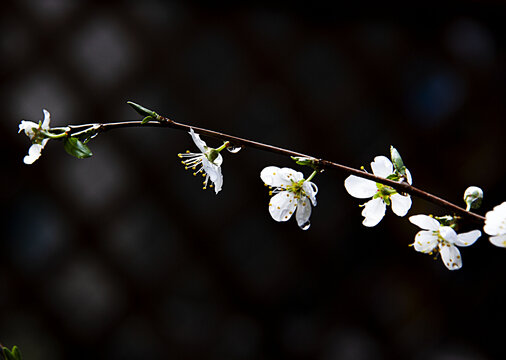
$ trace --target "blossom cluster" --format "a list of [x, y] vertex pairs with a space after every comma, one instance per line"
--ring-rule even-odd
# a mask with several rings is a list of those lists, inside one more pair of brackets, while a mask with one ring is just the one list
[[[413, 180], [410, 172], [405, 166], [397, 150], [391, 146], [391, 160], [385, 156], [376, 156], [370, 165], [373, 175], [368, 174], [363, 167], [363, 178], [358, 171], [346, 178], [343, 184], [346, 190], [353, 198], [368, 199], [362, 206], [363, 226], [373, 227], [379, 224], [387, 212], [387, 207], [391, 207], [393, 213], [400, 217], [407, 216], [413, 201], [408, 193], [404, 193], [398, 189], [410, 189]], [[310, 166], [314, 170], [306, 179], [302, 173], [287, 167], [267, 166], [260, 173], [260, 178], [269, 190], [270, 199], [268, 205], [269, 214], [276, 222], [287, 222], [294, 214], [298, 226], [304, 230], [309, 229], [312, 210], [317, 204], [316, 197], [319, 188], [312, 180], [321, 170], [318, 159], [294, 157], [298, 165]], [[462, 260], [459, 247], [466, 247], [475, 243], [482, 233], [479, 229], [461, 233], [456, 233], [459, 217], [449, 215], [438, 217], [421, 214], [409, 216], [409, 221], [421, 229], [416, 235], [412, 245], [415, 250], [422, 253], [439, 256], [449, 271], [462, 268]], [[67, 133], [71, 128], [50, 128], [50, 113], [43, 108], [44, 118], [38, 123], [22, 120], [19, 126], [19, 132], [24, 131], [32, 143], [27, 155], [23, 158], [24, 164], [33, 164], [41, 155], [42, 150], [50, 139], [64, 139], [66, 151], [79, 158], [91, 156], [91, 152], [84, 144], [99, 133], [100, 125], [96, 123], [87, 129], [71, 136]], [[192, 169], [194, 177], [200, 174], [204, 177], [203, 189], [214, 188], [216, 195], [222, 190], [223, 182], [222, 166], [223, 162], [222, 150], [227, 149], [232, 153], [236, 153], [240, 147], [234, 147], [227, 141], [217, 148], [209, 147], [191, 127], [189, 133], [199, 151], [178, 154], [185, 169]], [[493, 245], [506, 248], [506, 201], [491, 210], [486, 213], [484, 231]], [[467, 205], [466, 211], [478, 208], [482, 202], [483, 192], [479, 187], [471, 186], [464, 192], [464, 200]], [[142, 115], [147, 115], [142, 124], [154, 119], [164, 119], [157, 114], [134, 103], [129, 103]]]
[[22, 120], [19, 125], [19, 129], [18, 133], [22, 131], [28, 136], [32, 143], [32, 144], [28, 151], [28, 155], [24, 156], [23, 162], [26, 164], [32, 164], [41, 156], [41, 152], [49, 140], [49, 138], [44, 137], [43, 131], [48, 131], [50, 123], [50, 113], [45, 109], [43, 109], [44, 119], [37, 123], [30, 121]]

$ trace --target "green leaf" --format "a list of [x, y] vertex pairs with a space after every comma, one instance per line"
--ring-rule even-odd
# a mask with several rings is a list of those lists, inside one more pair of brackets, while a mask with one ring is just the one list
[[19, 348], [16, 346], [14, 346], [12, 350], [12, 353], [17, 360], [22, 360], [21, 354]]
[[460, 218], [456, 216], [444, 215], [446, 216], [439, 216], [441, 217], [435, 216], [434, 217], [435, 219], [439, 221], [442, 226], [449, 226], [453, 228], [456, 227], [457, 223]]
[[17, 360], [16, 358], [11, 351], [7, 348], [3, 348], [4, 353], [5, 357], [6, 360]]
[[317, 170], [318, 166], [318, 162], [317, 160], [313, 158], [299, 157], [295, 156], [291, 156], [291, 157], [296, 163], [296, 164], [304, 166], [308, 166], [316, 170]]
[[145, 124], [152, 120], [156, 120], [151, 116], [146, 116], [141, 122], [141, 124]]
[[[143, 120], [143, 124], [146, 119], [146, 117], [153, 117], [151, 118], [156, 119], [160, 116], [157, 113], [140, 105], [130, 101], [128, 101], [127, 104], [128, 104], [137, 112], [141, 115], [145, 117]], [[149, 121], [148, 119], [146, 122]]]
[[74, 137], [69, 137], [71, 138], [66, 138], [64, 143], [64, 147], [67, 153], [77, 158], [81, 159], [85, 158], [93, 156], [92, 155], [92, 153], [90, 149], [82, 142], [78, 139]]

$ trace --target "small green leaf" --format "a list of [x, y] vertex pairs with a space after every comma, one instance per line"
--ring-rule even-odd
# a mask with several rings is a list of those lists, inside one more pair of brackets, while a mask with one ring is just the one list
[[434, 216], [435, 219], [439, 221], [442, 226], [449, 226], [453, 228], [455, 228], [460, 217], [455, 216], [445, 215], [446, 216], [442, 216], [438, 217], [439, 216]]
[[78, 139], [74, 137], [72, 137], [65, 139], [64, 146], [64, 147], [67, 153], [77, 158], [81, 159], [85, 158], [93, 156], [92, 155], [92, 153], [90, 149], [82, 142]]
[[[127, 104], [128, 104], [137, 112], [141, 115], [145, 117], [147, 117], [149, 116], [153, 118], [154, 119], [158, 119], [159, 115], [155, 112], [140, 105], [130, 101], [128, 101]], [[145, 118], [143, 120], [143, 124], [146, 119], [147, 118]], [[149, 121], [148, 119], [146, 122]]]
[[151, 116], [146, 116], [141, 122], [141, 124], [145, 124], [152, 120], [156, 120]]
[[3, 348], [4, 353], [6, 360], [17, 360], [16, 358], [11, 351], [7, 348]]
[[397, 172], [401, 175], [405, 176], [406, 174], [406, 167], [405, 167], [402, 159], [399, 152], [398, 152], [392, 145], [390, 149], [392, 162], [396, 171]]
[[15, 360], [22, 360], [21, 354], [19, 348], [16, 346], [14, 346], [12, 350], [12, 352], [13, 356], [17, 359]]
[[296, 163], [296, 164], [304, 166], [308, 166], [316, 170], [317, 170], [318, 166], [318, 160], [311, 158], [303, 157], [291, 156], [291, 157]]

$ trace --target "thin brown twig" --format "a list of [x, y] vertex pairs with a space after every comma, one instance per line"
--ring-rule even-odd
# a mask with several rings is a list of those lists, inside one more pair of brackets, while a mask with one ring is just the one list
[[379, 177], [367, 172], [333, 162], [290, 150], [267, 144], [238, 137], [216, 131], [176, 122], [163, 116], [159, 116], [159, 120], [141, 124], [141, 121], [129, 121], [98, 124], [69, 125], [70, 130], [69, 135], [77, 131], [85, 129], [91, 126], [99, 126], [99, 132], [103, 132], [119, 128], [138, 127], [153, 127], [170, 128], [182, 130], [188, 130], [192, 128], [199, 134], [225, 141], [229, 141], [233, 146], [241, 146], [254, 148], [269, 152], [288, 156], [292, 156], [316, 159], [319, 165], [320, 169], [337, 169], [346, 173], [354, 175], [374, 181], [391, 187], [402, 193], [406, 193], [426, 200], [430, 202], [450, 210], [455, 214], [466, 218], [469, 220], [483, 225], [485, 220], [483, 216], [467, 211], [463, 208], [423, 190], [417, 188], [406, 182], [399, 182]]

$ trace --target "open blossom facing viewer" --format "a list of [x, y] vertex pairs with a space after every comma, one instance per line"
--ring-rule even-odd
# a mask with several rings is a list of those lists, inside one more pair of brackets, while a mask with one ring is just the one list
[[[363, 222], [363, 226], [371, 227], [375, 226], [381, 221], [385, 214], [387, 205], [391, 205], [393, 212], [397, 215], [402, 217], [406, 215], [410, 208], [412, 203], [410, 195], [401, 195], [393, 188], [373, 181], [356, 176], [350, 175], [345, 181], [345, 187], [349, 194], [357, 198], [363, 199], [372, 197], [372, 199], [365, 203], [362, 214], [365, 218]], [[374, 175], [384, 178], [390, 178], [394, 177], [393, 180], [398, 180], [402, 177], [394, 169], [392, 162], [385, 156], [377, 156], [371, 164]], [[410, 185], [412, 182], [410, 171], [404, 168], [405, 174], [405, 178]]]
[[449, 270], [456, 270], [462, 268], [462, 260], [458, 246], [464, 247], [472, 245], [481, 235], [480, 230], [475, 230], [465, 233], [457, 234], [454, 229], [449, 226], [443, 226], [438, 220], [426, 215], [417, 215], [409, 217], [409, 221], [414, 224], [423, 229], [416, 234], [413, 245], [416, 251], [429, 254], [436, 252], [440, 252], [442, 261]]
[[22, 120], [19, 125], [19, 129], [18, 134], [22, 131], [29, 137], [32, 142], [32, 144], [27, 154], [22, 161], [26, 164], [32, 164], [41, 156], [41, 152], [49, 140], [40, 132], [49, 130], [50, 117], [50, 113], [45, 109], [43, 109], [44, 116], [44, 120], [37, 123], [30, 121]]
[[490, 235], [489, 241], [493, 244], [499, 247], [506, 247], [506, 202], [503, 202], [501, 205], [495, 206], [493, 210], [486, 213], [485, 217], [485, 221], [484, 232]]
[[[202, 153], [192, 153], [188, 151], [186, 153], [178, 154], [179, 158], [187, 158], [181, 162], [185, 167], [185, 169], [190, 169], [197, 170], [192, 174], [196, 176], [200, 172], [205, 178], [203, 185], [204, 185], [203, 189], [207, 189], [209, 179], [214, 185], [216, 195], [221, 190], [223, 183], [223, 177], [221, 171], [221, 166], [223, 159], [220, 151], [227, 147], [228, 143], [226, 143], [218, 149], [208, 147], [204, 141], [200, 139], [199, 135], [195, 133], [193, 129], [190, 129], [189, 135], [190, 134], [194, 142], [201, 152]], [[213, 187], [212, 183], [209, 187]]]
[[269, 213], [275, 221], [282, 222], [289, 220], [295, 212], [298, 226], [303, 230], [307, 230], [310, 225], [309, 219], [312, 211], [311, 204], [316, 207], [316, 196], [318, 189], [316, 185], [310, 181], [316, 173], [316, 170], [306, 181], [301, 173], [289, 168], [280, 168], [273, 166], [269, 166], [262, 170], [260, 176], [265, 185], [271, 187], [270, 195], [273, 195], [269, 203]]

